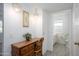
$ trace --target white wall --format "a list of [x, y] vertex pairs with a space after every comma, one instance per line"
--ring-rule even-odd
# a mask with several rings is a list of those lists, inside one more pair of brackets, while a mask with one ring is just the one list
[[48, 30], [49, 30], [48, 26], [50, 19], [50, 13], [44, 10], [43, 11], [43, 32], [44, 40], [43, 47], [44, 45], [43, 51], [43, 55], [47, 50], [51, 49], [49, 48], [50, 46], [49, 40], [50, 42], [49, 37]]
[[75, 43], [79, 42], [79, 3], [74, 3], [73, 6], [73, 28], [71, 29], [73, 29], [72, 33], [73, 31], [72, 39], [73, 37], [72, 44], [72, 54], [76, 56], [79, 56], [79, 46], [75, 45], [74, 43]]
[[49, 14], [48, 23], [48, 49], [49, 51], [53, 51], [53, 39], [52, 41], [53, 35], [52, 37], [53, 32], [52, 34], [53, 29], [52, 24], [53, 24], [52, 20], [52, 16], [50, 12]]
[[[22, 25], [23, 21], [22, 23], [23, 20], [22, 15], [22, 11], [17, 12], [13, 9], [11, 4], [4, 4], [4, 34], [5, 32], [4, 37], [4, 55], [11, 55], [11, 45], [12, 43], [25, 40], [23, 37], [23, 34], [29, 32], [31, 33], [33, 37], [40, 36], [42, 36], [42, 13], [40, 10], [40, 13], [38, 17], [35, 17], [31, 14], [30, 14], [29, 19], [29, 27], [23, 27]], [[29, 9], [28, 7], [30, 6], [26, 7], [23, 7], [27, 9], [24, 9], [30, 13], [30, 7]]]

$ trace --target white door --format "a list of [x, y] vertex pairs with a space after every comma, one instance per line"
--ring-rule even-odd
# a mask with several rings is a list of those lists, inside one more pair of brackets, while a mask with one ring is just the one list
[[3, 10], [4, 12], [3, 8], [3, 5], [4, 4], [0, 3], [0, 57], [2, 55], [3, 47]]
[[73, 7], [73, 38], [72, 36], [73, 40], [73, 55], [78, 56], [79, 56], [79, 4], [74, 4]]

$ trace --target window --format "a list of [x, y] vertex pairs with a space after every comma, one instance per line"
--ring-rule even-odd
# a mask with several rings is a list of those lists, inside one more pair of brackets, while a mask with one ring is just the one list
[[55, 20], [53, 30], [54, 33], [59, 33], [63, 32], [63, 20]]
[[63, 23], [55, 23], [54, 26], [63, 26]]

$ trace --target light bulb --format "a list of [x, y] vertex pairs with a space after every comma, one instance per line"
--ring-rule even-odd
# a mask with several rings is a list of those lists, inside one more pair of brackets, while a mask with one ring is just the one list
[[21, 8], [19, 4], [12, 4], [13, 8], [16, 12], [19, 12]]
[[18, 8], [14, 8], [16, 12], [19, 12], [21, 10]]

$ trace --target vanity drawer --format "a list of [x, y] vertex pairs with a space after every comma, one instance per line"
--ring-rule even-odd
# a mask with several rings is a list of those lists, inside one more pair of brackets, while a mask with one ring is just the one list
[[21, 49], [21, 55], [24, 55], [28, 53], [32, 50], [34, 51], [34, 45], [32, 44], [30, 45], [29, 45]]
[[29, 51], [28, 46], [27, 46], [21, 49], [21, 55], [23, 55], [27, 53], [28, 53], [28, 49]]
[[29, 46], [28, 44], [28, 51], [33, 50], [34, 50], [34, 44], [30, 44]]
[[34, 56], [34, 50], [33, 50], [29, 52], [28, 55], [29, 56]]
[[33, 56], [34, 55], [34, 51], [32, 51], [34, 50], [30, 51], [27, 53], [21, 56]]

